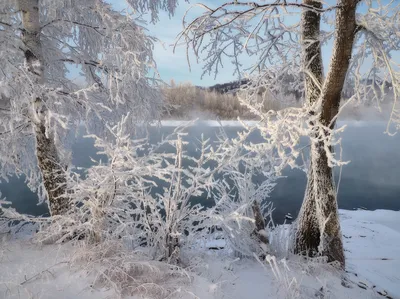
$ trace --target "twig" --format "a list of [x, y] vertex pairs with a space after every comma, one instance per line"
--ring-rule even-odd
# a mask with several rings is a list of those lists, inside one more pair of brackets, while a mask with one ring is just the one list
[[58, 265], [68, 263], [67, 261], [62, 261], [64, 262], [60, 262], [40, 272], [36, 274], [29, 278], [26, 278], [26, 275], [25, 277], [25, 281], [21, 282], [20, 285], [23, 285], [31, 281], [47, 272], [51, 274], [54, 278], [55, 277], [53, 273], [49, 270]]

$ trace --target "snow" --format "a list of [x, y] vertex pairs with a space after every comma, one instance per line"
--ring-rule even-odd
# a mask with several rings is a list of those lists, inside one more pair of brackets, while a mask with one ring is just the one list
[[263, 229], [264, 230], [260, 230], [259, 229], [258, 234], [264, 237], [268, 238], [268, 233]]
[[215, 249], [219, 248], [223, 248], [227, 245], [226, 244], [225, 240], [221, 239], [217, 239], [213, 240], [210, 240], [206, 242], [206, 248], [215, 248]]
[[91, 285], [90, 280], [85, 277], [84, 271], [75, 271], [68, 266], [69, 257], [68, 251], [71, 249], [68, 245], [56, 246], [45, 246], [41, 248], [26, 241], [13, 241], [0, 245], [0, 262], [1, 266], [0, 277], [0, 298], [15, 299], [19, 298], [34, 299], [38, 298], [43, 299], [74, 299], [78, 298], [87, 299], [91, 299], [104, 298], [113, 294], [109, 290], [101, 289], [94, 289]]
[[351, 273], [356, 273], [359, 280], [370, 286], [375, 285], [389, 293], [394, 298], [400, 298], [400, 261], [399, 257], [400, 251], [400, 212], [383, 210], [369, 211], [362, 210], [352, 211], [345, 211], [341, 210], [342, 229], [347, 265], [347, 270]]
[[[340, 210], [340, 214], [346, 254], [346, 274], [326, 264], [313, 260], [306, 260], [301, 257], [290, 256], [285, 260], [276, 259], [276, 266], [272, 267], [274, 258], [269, 263], [231, 256], [224, 250], [198, 250], [192, 253], [187, 270], [191, 279], [191, 283], [182, 283], [182, 280], [176, 280], [175, 291], [169, 298], [200, 298], [204, 299], [225, 298], [239, 299], [246, 298], [258, 299], [267, 298], [384, 298], [388, 293], [389, 298], [400, 298], [400, 263], [398, 258], [400, 245], [400, 211], [389, 211], [385, 210], [369, 211], [360, 210], [354, 211]], [[70, 244], [38, 246], [25, 239], [11, 239], [4, 235], [0, 247], [0, 298], [8, 299], [15, 298], [67, 299], [118, 298], [112, 290], [92, 285], [93, 278], [83, 270], [69, 265], [70, 256], [74, 249]], [[206, 247], [224, 247], [224, 240], [216, 240], [207, 242]], [[125, 297], [128, 298], [157, 298], [143, 294], [138, 297]]]

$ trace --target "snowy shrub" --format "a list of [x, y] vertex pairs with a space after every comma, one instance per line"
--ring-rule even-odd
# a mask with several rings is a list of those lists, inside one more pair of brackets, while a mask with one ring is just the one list
[[4, 200], [0, 200], [0, 236], [3, 236], [7, 238], [30, 238], [33, 234], [37, 232], [39, 228], [38, 222], [42, 221], [44, 220], [40, 218], [36, 218], [33, 222], [32, 220], [34, 217], [27, 215], [23, 215], [19, 213], [13, 208], [11, 206], [11, 202]]
[[270, 247], [271, 253], [279, 258], [288, 257], [292, 252], [294, 236], [295, 231], [294, 230], [294, 226], [291, 224], [285, 224], [281, 225], [274, 227], [270, 234]]
[[[85, 242], [97, 244], [109, 240], [120, 240], [129, 248], [142, 250], [156, 260], [162, 260], [171, 263], [179, 263], [181, 247], [194, 247], [200, 239], [214, 233], [221, 234], [231, 248], [243, 255], [252, 256], [254, 252], [261, 255], [267, 251], [268, 236], [265, 230], [265, 224], [259, 205], [264, 202], [274, 185], [275, 177], [271, 162], [272, 158], [260, 160], [244, 146], [251, 131], [246, 131], [233, 140], [220, 137], [220, 142], [213, 144], [207, 139], [201, 139], [198, 155], [194, 156], [187, 152], [188, 145], [185, 141], [186, 127], [179, 127], [170, 135], [155, 145], [150, 145], [147, 138], [137, 139], [131, 137], [124, 126], [130, 116], [126, 116], [120, 123], [110, 129], [111, 139], [106, 140], [92, 135], [100, 154], [107, 156], [107, 161], [102, 161], [86, 171], [84, 175], [72, 172], [69, 176], [69, 196], [71, 200], [71, 212], [65, 215], [53, 217], [49, 227], [47, 222], [37, 237], [42, 242], [58, 242], [85, 239]], [[254, 175], [262, 169], [269, 168], [261, 174], [266, 178], [259, 187], [253, 181]]]
[[[253, 183], [252, 178], [253, 174], [246, 171], [242, 173], [237, 171], [232, 171], [227, 176], [232, 182], [235, 190], [229, 190], [229, 194], [226, 189], [216, 201], [216, 206], [209, 210], [210, 218], [214, 219], [223, 232], [222, 234], [228, 247], [234, 251], [236, 255], [248, 257], [252, 257], [254, 254], [258, 255], [263, 255], [269, 251], [269, 244], [267, 230], [265, 223], [265, 219], [271, 216], [272, 210], [272, 206], [269, 202], [265, 202], [263, 206], [264, 213], [261, 212], [259, 203], [272, 191], [274, 184], [267, 179], [259, 186]], [[228, 184], [225, 180], [223, 184]]]
[[[113, 288], [121, 294], [128, 293], [148, 292], [147, 296], [165, 295], [173, 291], [163, 285], [162, 277], [166, 277], [166, 269], [170, 269], [169, 275], [181, 277], [187, 281], [179, 265], [193, 265], [190, 255], [192, 249], [200, 249], [202, 240], [220, 238], [224, 240], [226, 249], [242, 257], [265, 256], [269, 251], [269, 237], [264, 219], [271, 216], [272, 207], [266, 200], [275, 184], [276, 174], [276, 155], [271, 151], [259, 156], [257, 150], [261, 145], [248, 143], [248, 136], [254, 133], [256, 127], [246, 128], [235, 138], [228, 139], [222, 128], [216, 143], [202, 137], [196, 153], [189, 152], [191, 145], [185, 141], [187, 126], [177, 127], [174, 132], [156, 144], [151, 144], [147, 137], [140, 138], [132, 135], [126, 124], [131, 116], [127, 115], [116, 125], [108, 128], [107, 139], [91, 135], [100, 155], [107, 158], [86, 170], [77, 169], [68, 173], [68, 195], [70, 208], [68, 213], [47, 218], [30, 218], [7, 208], [7, 218], [36, 222], [40, 228], [34, 239], [40, 243], [58, 243], [74, 241], [73, 264], [78, 266], [95, 275], [97, 282]], [[255, 176], [263, 176], [261, 185], [255, 183]]]
[[270, 266], [271, 269], [274, 276], [281, 285], [280, 288], [283, 294], [283, 298], [287, 298], [289, 299], [296, 298], [300, 298], [300, 286], [295, 276], [292, 274], [290, 269], [286, 260], [284, 259], [277, 261], [276, 257], [268, 255], [266, 258], [266, 260]]

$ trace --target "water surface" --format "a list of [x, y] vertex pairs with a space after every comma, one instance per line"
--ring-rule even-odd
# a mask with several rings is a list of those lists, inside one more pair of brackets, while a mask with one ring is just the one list
[[[369, 123], [361, 122], [350, 122], [342, 135], [343, 160], [351, 162], [347, 165], [343, 166], [338, 195], [339, 208], [346, 209], [354, 209], [362, 207], [370, 210], [381, 209], [400, 210], [400, 135], [390, 136], [383, 134], [386, 123], [376, 122]], [[278, 223], [282, 223], [285, 219], [285, 215], [289, 213], [296, 218], [303, 199], [306, 183], [305, 173], [299, 170], [292, 170], [288, 169], [283, 173], [286, 177], [278, 180], [278, 184], [268, 198], [273, 202], [275, 207], [274, 220]], [[0, 184], [0, 190], [19, 212], [40, 215], [47, 213], [47, 207], [43, 205], [37, 205], [37, 196], [28, 189], [22, 179], [11, 178], [8, 184], [4, 182]], [[73, 147], [73, 165], [89, 168], [93, 163], [89, 157], [96, 157], [96, 150], [91, 139], [79, 138]], [[216, 141], [215, 135], [219, 132], [220, 128], [200, 123], [190, 128], [186, 140], [190, 142], [188, 149], [195, 156], [201, 134]], [[161, 137], [169, 134], [174, 130], [174, 126], [167, 126], [159, 128], [151, 127], [150, 132], [150, 139], [153, 143], [159, 141]], [[242, 127], [231, 125], [224, 128], [227, 135], [233, 139]], [[259, 141], [259, 136], [255, 135], [251, 137], [253, 142]], [[339, 176], [339, 172], [336, 168], [335, 179], [337, 183]]]

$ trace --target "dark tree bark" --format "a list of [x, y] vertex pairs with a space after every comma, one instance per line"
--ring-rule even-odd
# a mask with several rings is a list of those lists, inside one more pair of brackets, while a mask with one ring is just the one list
[[255, 228], [254, 233], [257, 238], [261, 243], [267, 244], [270, 242], [269, 241], [266, 235], [260, 234], [260, 231], [265, 230], [265, 220], [261, 212], [260, 206], [258, 202], [256, 201], [253, 202], [252, 209], [253, 213], [255, 222]]
[[[298, 218], [296, 236], [295, 252], [300, 253], [307, 252], [311, 254], [319, 253], [328, 257], [328, 261], [338, 261], [344, 268], [345, 262], [342, 239], [338, 214], [337, 196], [333, 178], [332, 168], [328, 164], [328, 159], [322, 142], [312, 142], [311, 147], [311, 159], [306, 192], [302, 207]], [[327, 76], [323, 83], [319, 95], [322, 102], [322, 108], [320, 120], [323, 125], [331, 128], [335, 127], [335, 118], [339, 109], [341, 95], [350, 61], [356, 29], [356, 21], [355, 14], [358, 1], [350, 0], [339, 0], [336, 16], [335, 38], [332, 56]], [[319, 28], [320, 17], [314, 12], [309, 11], [303, 13], [303, 39], [306, 40], [313, 36]], [[306, 90], [308, 103], [313, 103], [318, 93], [306, 79]], [[315, 68], [316, 74], [312, 68], [312, 60], [308, 69], [316, 78], [322, 78], [322, 68]], [[311, 48], [305, 48], [305, 65], [313, 57]], [[316, 7], [321, 4], [316, 1], [308, 1], [303, 1]]]
[[60, 162], [54, 142], [51, 133], [49, 137], [46, 136], [46, 130], [44, 124], [36, 125], [36, 146], [38, 163], [41, 170], [43, 182], [47, 192], [50, 206], [51, 215], [61, 215], [66, 213], [69, 209], [69, 201], [66, 195], [66, 179], [65, 172]]
[[[62, 167], [54, 141], [54, 137], [50, 132], [46, 132], [45, 119], [47, 111], [44, 104], [45, 99], [38, 97], [32, 97], [32, 103], [35, 113], [32, 116], [35, 129], [37, 155], [39, 168], [40, 168], [44, 185], [46, 189], [50, 206], [50, 211], [52, 215], [64, 214], [68, 208], [68, 200], [64, 197], [66, 186], [66, 179], [63, 167]], [[23, 31], [22, 38], [25, 48], [25, 60], [29, 73], [31, 73], [35, 84], [44, 84], [44, 63], [42, 47], [40, 37], [41, 33], [39, 3], [39, 0], [18, 0], [18, 4], [22, 14], [22, 19]]]
[[[319, 37], [320, 37], [320, 29], [321, 17], [319, 13], [310, 10], [302, 12], [302, 34], [304, 57], [303, 63], [306, 71], [305, 82], [305, 104], [310, 106], [318, 100], [321, 94], [321, 88], [323, 81], [323, 68], [321, 48]], [[314, 182], [313, 180], [314, 174], [311, 160], [308, 173], [308, 179], [305, 196], [303, 202], [299, 215], [298, 222], [295, 251], [297, 253], [307, 253], [312, 256], [317, 252], [320, 238], [320, 232], [318, 220], [316, 216], [316, 201], [314, 189]], [[319, 9], [323, 7], [320, 1], [305, 0], [303, 3]]]

